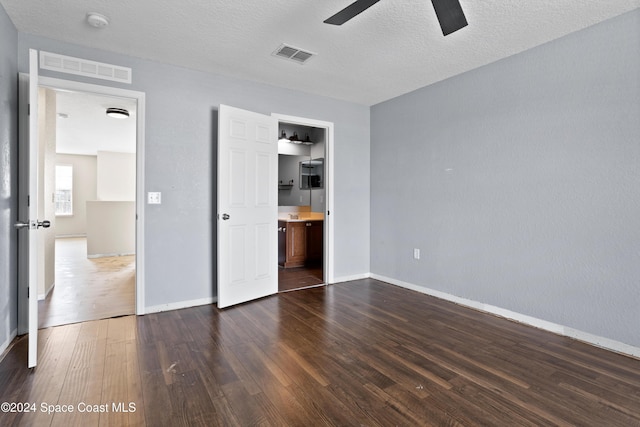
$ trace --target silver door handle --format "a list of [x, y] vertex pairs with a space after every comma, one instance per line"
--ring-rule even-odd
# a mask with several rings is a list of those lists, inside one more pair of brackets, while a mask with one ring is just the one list
[[51, 222], [48, 220], [39, 221], [35, 220], [31, 220], [27, 222], [18, 222], [13, 225], [17, 229], [27, 228], [31, 229], [42, 228], [48, 228], [51, 226]]
[[226, 220], [230, 219], [230, 216], [228, 214], [224, 213], [222, 216], [223, 221], [224, 220]]

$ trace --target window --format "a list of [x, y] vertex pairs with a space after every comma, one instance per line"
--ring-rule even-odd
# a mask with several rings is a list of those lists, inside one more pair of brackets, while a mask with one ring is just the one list
[[56, 173], [55, 182], [55, 214], [58, 216], [72, 215], [73, 213], [72, 195], [73, 185], [73, 167], [70, 165], [56, 165], [55, 169]]

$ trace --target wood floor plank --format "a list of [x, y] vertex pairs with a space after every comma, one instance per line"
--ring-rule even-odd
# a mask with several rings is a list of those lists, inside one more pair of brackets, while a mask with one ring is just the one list
[[[145, 407], [143, 403], [143, 399], [142, 380], [139, 362], [138, 344], [134, 340], [129, 340], [125, 343], [127, 380], [126, 385], [126, 401], [117, 400], [116, 402], [128, 403], [128, 419], [126, 424], [130, 426], [145, 426]], [[116, 396], [118, 399], [122, 396]]]
[[[38, 342], [39, 346], [38, 359], [38, 365], [32, 370], [28, 387], [24, 387], [17, 398], [19, 402], [33, 402], [39, 405], [45, 404], [48, 408], [50, 405], [67, 404], [59, 401], [60, 393], [69, 369], [73, 353], [81, 326], [79, 323], [60, 329], [54, 328], [47, 334], [39, 334]], [[34, 413], [23, 414], [23, 417], [17, 416], [18, 420], [26, 425], [50, 425], [55, 414], [39, 410]]]
[[[65, 378], [59, 399], [61, 403], [77, 405], [81, 403], [100, 403], [90, 401], [96, 397], [100, 396], [104, 377], [104, 368], [106, 353], [107, 321], [92, 321], [82, 323], [73, 354], [69, 371]], [[86, 423], [98, 425], [101, 414], [94, 412], [82, 413], [77, 410], [71, 413], [57, 413], [53, 415], [52, 426], [65, 426]]]
[[0, 425], [31, 426], [35, 425], [206, 426], [364, 425], [369, 426], [413, 425], [456, 426], [640, 426], [640, 360], [370, 279], [285, 293], [223, 310], [205, 306], [135, 317], [128, 316], [40, 330], [39, 364], [34, 371], [26, 370], [27, 340], [19, 337], [0, 363], [0, 401], [58, 404], [134, 405], [136, 410], [82, 413], [0, 413]]

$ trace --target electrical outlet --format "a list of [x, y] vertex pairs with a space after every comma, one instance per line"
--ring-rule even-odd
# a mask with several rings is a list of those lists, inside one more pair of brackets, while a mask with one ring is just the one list
[[414, 248], [413, 251], [413, 256], [416, 260], [420, 259], [420, 249], [416, 248]]

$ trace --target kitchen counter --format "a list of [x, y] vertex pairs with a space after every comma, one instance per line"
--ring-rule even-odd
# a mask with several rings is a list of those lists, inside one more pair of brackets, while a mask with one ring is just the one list
[[303, 222], [320, 221], [324, 221], [324, 215], [321, 213], [312, 213], [311, 215], [307, 214], [302, 215], [298, 215], [298, 218], [292, 218], [288, 215], [279, 215], [278, 221], [293, 222]]

